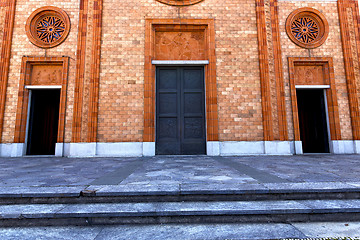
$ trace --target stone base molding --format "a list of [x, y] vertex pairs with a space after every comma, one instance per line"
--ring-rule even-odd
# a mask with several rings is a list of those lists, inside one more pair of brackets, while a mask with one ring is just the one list
[[[56, 143], [55, 157], [130, 157], [155, 156], [155, 142], [117, 142], [115, 143]], [[303, 154], [301, 141], [226, 141], [222, 142], [216, 141], [207, 142], [207, 156], [231, 156], [254, 155], [296, 155]], [[330, 152], [333, 154], [360, 154], [360, 141], [356, 140], [334, 140], [330, 142]], [[19, 157], [26, 156], [26, 147], [24, 143], [8, 143], [6, 144], [0, 144], [0, 157]]]

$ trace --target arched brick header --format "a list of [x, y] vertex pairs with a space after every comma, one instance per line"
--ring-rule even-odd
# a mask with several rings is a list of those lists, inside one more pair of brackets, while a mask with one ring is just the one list
[[177, 6], [183, 6], [192, 5], [200, 2], [204, 0], [155, 0], [157, 1], [168, 5]]

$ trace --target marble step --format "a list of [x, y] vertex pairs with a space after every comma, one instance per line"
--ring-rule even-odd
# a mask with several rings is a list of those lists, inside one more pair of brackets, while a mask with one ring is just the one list
[[24, 204], [0, 205], [0, 227], [17, 226], [37, 226], [60, 225], [94, 225], [129, 224], [151, 224], [174, 223], [252, 223], [269, 222], [273, 223], [294, 222], [342, 221], [360, 221], [360, 200], [301, 200], [297, 201], [292, 200], [288, 201], [242, 201], [196, 202], [160, 202], [138, 203], [102, 203], [80, 204]]
[[92, 203], [137, 202], [163, 202], [170, 201], [174, 202], [189, 201], [246, 201], [269, 200], [303, 200], [326, 199], [360, 199], [360, 188], [359, 184], [327, 182], [318, 182], [316, 183], [279, 183], [257, 184], [237, 184], [231, 185], [227, 184], [209, 185], [200, 184], [164, 185], [129, 185], [97, 185], [87, 186], [83, 185], [77, 186], [58, 186], [52, 187], [48, 186], [26, 187], [4, 187], [0, 188], [0, 204], [11, 204], [44, 203], [50, 204], [61, 203]]

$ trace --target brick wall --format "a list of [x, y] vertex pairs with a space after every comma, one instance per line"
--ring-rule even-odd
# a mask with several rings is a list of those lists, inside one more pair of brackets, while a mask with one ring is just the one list
[[207, 0], [195, 5], [179, 8], [162, 4], [152, 0], [127, 0], [125, 4], [119, 4], [117, 0], [105, 0], [103, 16], [103, 43], [102, 47], [98, 138], [98, 142], [142, 141], [143, 120], [144, 44], [145, 19], [154, 18], [215, 19], [216, 41], [217, 75], [219, 123], [219, 137], [221, 141], [263, 140], [262, 126], [261, 101], [258, 58], [255, 2], [251, 0], [241, 1], [241, 5], [233, 0], [218, 1], [214, 0]]
[[5, 17], [6, 12], [7, 8], [5, 5], [5, 0], [0, 0], [0, 47], [2, 46], [3, 36], [4, 31]]
[[[10, 69], [6, 96], [5, 111], [3, 131], [2, 142], [7, 143], [13, 142], [14, 136], [16, 112], [19, 86], [21, 63], [22, 56], [70, 56], [70, 63], [67, 94], [67, 101], [66, 120], [65, 127], [66, 131], [65, 136], [65, 141], [70, 142], [71, 136], [72, 111], [73, 103], [74, 85], [76, 50], [79, 1], [73, 0], [56, 1], [44, 0], [29, 1], [25, 0], [17, 0], [15, 18], [14, 30], [12, 46], [12, 53], [10, 63]], [[25, 32], [25, 25], [28, 18], [33, 11], [44, 6], [56, 6], [66, 11], [70, 18], [71, 22], [71, 31], [65, 42], [57, 47], [46, 50], [34, 46], [28, 39]]]
[[[97, 142], [141, 142], [143, 138], [144, 92], [145, 19], [215, 19], [216, 60], [219, 130], [219, 141], [256, 141], [263, 140], [263, 127], [256, 18], [255, 0], [243, 0], [239, 1], [229, 0], [206, 0], [198, 4], [179, 8], [162, 4], [154, 0], [104, 0], [102, 32], [101, 59]], [[67, 93], [67, 103], [65, 129], [65, 142], [71, 142], [73, 114], [79, 8], [79, 1], [71, 0], [60, 1], [40, 0], [33, 1], [17, 0], [13, 41], [2, 142], [13, 142], [17, 100], [19, 87], [21, 56], [70, 56], [70, 64]], [[286, 99], [286, 107], [289, 138], [294, 139], [287, 57], [332, 57], [334, 62], [335, 77], [339, 108], [342, 140], [351, 139], [352, 135], [339, 23], [336, 2], [279, 1], [279, 17]], [[56, 6], [66, 11], [71, 18], [71, 31], [66, 41], [58, 47], [46, 50], [36, 47], [30, 43], [25, 34], [25, 24], [28, 17], [33, 11], [43, 6]], [[298, 47], [290, 41], [285, 32], [285, 22], [288, 15], [294, 10], [302, 7], [312, 7], [322, 12], [328, 20], [330, 33], [326, 42], [319, 48], [308, 50]], [[94, 0], [89, 0], [88, 13], [83, 91], [81, 113], [81, 141], [86, 141], [87, 137], [91, 63], [93, 43], [93, 10]], [[5, 7], [0, 7], [0, 19], [4, 19]], [[2, 40], [3, 21], [0, 21], [0, 45]], [[0, 4], [5, 0], [0, 0]]]
[[[293, 128], [289, 82], [288, 62], [287, 57], [332, 57], [334, 62], [335, 80], [339, 109], [341, 132], [342, 140], [348, 140], [352, 139], [352, 134], [350, 116], [344, 65], [338, 13], [337, 12], [337, 2], [309, 2], [303, 1], [299, 2], [279, 1], [279, 20], [281, 35], [281, 42], [283, 58], [283, 62], [286, 97], [286, 106], [287, 118], [289, 129], [289, 136], [290, 140], [293, 140], [294, 136]], [[292, 42], [288, 37], [285, 31], [285, 24], [287, 16], [293, 11], [303, 7], [309, 7], [317, 9], [323, 14], [324, 14], [329, 24], [329, 35], [326, 41], [322, 46], [310, 50], [299, 47]]]
[[91, 63], [90, 65], [91, 59], [91, 52], [93, 44], [92, 40], [93, 38], [93, 23], [92, 19], [93, 15], [93, 7], [94, 3], [93, 1], [89, 1], [88, 12], [87, 30], [86, 47], [86, 56], [85, 61], [84, 94], [83, 98], [82, 117], [81, 139], [81, 142], [86, 142], [87, 135], [88, 117], [89, 98], [90, 92], [90, 73]]

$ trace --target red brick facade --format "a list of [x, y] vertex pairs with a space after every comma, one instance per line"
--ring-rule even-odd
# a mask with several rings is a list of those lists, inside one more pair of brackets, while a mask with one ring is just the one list
[[[358, 153], [360, 136], [360, 62], [360, 28], [358, 2], [353, 0], [324, 1], [256, 0], [201, 0], [178, 1], [166, 0], [80, 0], [50, 1], [0, 0], [0, 156], [25, 154], [30, 90], [26, 86], [37, 85], [46, 86], [61, 85], [61, 93], [57, 144], [57, 155], [68, 156], [82, 155], [80, 146], [95, 143], [85, 155], [137, 155], [122, 150], [123, 143], [134, 143], [138, 155], [153, 155], [156, 138], [156, 64], [152, 61], [182, 61], [178, 65], [196, 65], [196, 61], [201, 61], [205, 71], [205, 103], [207, 153], [215, 155], [258, 154], [294, 154], [302, 152], [296, 144], [301, 141], [296, 91], [300, 87], [325, 89], [329, 140], [332, 153]], [[26, 23], [33, 12], [42, 7], [56, 7], [66, 12], [70, 20], [70, 31], [65, 41], [55, 47], [43, 48], [32, 44], [27, 37]], [[313, 9], [326, 19], [326, 39], [317, 46], [309, 48], [295, 44], [288, 36], [286, 22], [289, 15], [300, 8]], [[36, 64], [49, 69], [58, 66], [61, 71], [58, 84], [47, 82], [46, 77], [34, 78]], [[10, 149], [14, 143], [24, 145], [21, 154]], [[101, 144], [120, 144], [118, 150], [112, 148]], [[308, 76], [312, 70], [317, 77]], [[70, 143], [77, 147], [72, 152]]]

